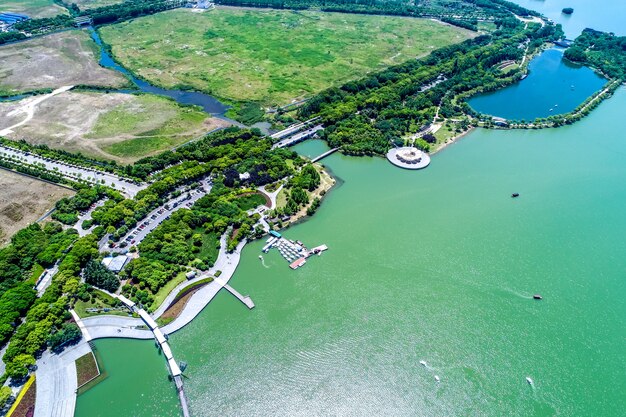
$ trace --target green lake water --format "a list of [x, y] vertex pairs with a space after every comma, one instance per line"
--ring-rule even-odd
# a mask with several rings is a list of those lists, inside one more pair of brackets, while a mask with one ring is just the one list
[[479, 95], [468, 100], [468, 104], [474, 109], [482, 113], [505, 118], [511, 120], [521, 120], [530, 121], [540, 117], [547, 117], [553, 115], [567, 113], [574, 109], [606, 84], [606, 79], [600, 76], [590, 69], [570, 62], [563, 58], [563, 49], [549, 49], [537, 56], [529, 65], [529, 75], [524, 79], [503, 89]]
[[[252, 312], [230, 294], [222, 291], [194, 322], [169, 338], [176, 358], [188, 363], [186, 389], [193, 416], [356, 416], [373, 415], [418, 416], [620, 416], [626, 408], [626, 359], [624, 348], [626, 325], [626, 217], [623, 210], [626, 205], [626, 90], [621, 89], [586, 118], [572, 126], [540, 131], [475, 131], [435, 156], [428, 169], [416, 172], [397, 169], [381, 158], [355, 158], [334, 154], [323, 161], [341, 181], [329, 195], [313, 218], [285, 231], [285, 235], [311, 246], [326, 243], [330, 249], [293, 272], [275, 250], [258, 259], [264, 240], [247, 245], [231, 285], [254, 300], [256, 307]], [[110, 378], [78, 398], [76, 416], [177, 416], [178, 412], [174, 388], [167, 380], [165, 362], [150, 342], [106, 340], [96, 342]], [[304, 154], [318, 154], [325, 148], [322, 142], [307, 142], [295, 148]], [[543, 301], [532, 300], [533, 293], [541, 293]], [[518, 199], [509, 198], [512, 191], [522, 194]], [[526, 383], [526, 376], [536, 381], [533, 387]]]

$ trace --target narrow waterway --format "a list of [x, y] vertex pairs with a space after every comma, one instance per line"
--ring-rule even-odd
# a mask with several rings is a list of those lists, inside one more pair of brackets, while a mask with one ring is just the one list
[[[622, 90], [576, 125], [542, 131], [498, 131], [478, 130], [435, 156], [429, 169], [418, 172], [399, 170], [380, 158], [355, 158], [334, 154], [323, 162], [344, 182], [330, 193], [314, 218], [284, 232], [290, 238], [303, 240], [307, 245], [328, 244], [330, 250], [293, 272], [277, 253], [268, 253], [263, 264], [257, 259], [263, 241], [248, 245], [232, 283], [240, 292], [251, 295], [257, 306], [252, 312], [228, 293], [222, 293], [186, 328], [169, 338], [178, 359], [188, 362], [186, 386], [193, 416], [425, 415], [543, 416], [562, 415], [617, 416], [626, 408], [626, 359], [623, 353], [623, 335], [626, 328], [626, 284], [622, 277], [626, 266], [626, 218], [621, 214], [626, 201], [626, 121], [622, 116], [626, 103], [626, 90]], [[129, 384], [149, 369], [131, 358], [105, 364], [112, 377], [78, 399], [77, 416], [155, 416], [152, 400], [165, 398], [158, 415], [177, 415], [163, 361], [159, 383]], [[126, 357], [129, 346], [142, 349], [143, 355], [156, 355], [153, 344], [115, 340], [96, 343], [113, 356]], [[317, 152], [315, 141], [297, 146], [305, 153]], [[111, 393], [122, 385], [129, 391], [118, 399]], [[542, 302], [531, 299], [536, 292], [544, 296]], [[521, 198], [511, 200], [510, 193], [519, 191]]]
[[570, 112], [605, 85], [607, 80], [589, 68], [572, 63], [563, 58], [563, 49], [553, 48], [545, 51], [532, 60], [529, 66], [529, 75], [524, 79], [514, 84], [493, 92], [478, 95], [468, 100], [468, 104], [474, 109], [482, 113], [505, 118], [511, 120], [523, 120], [527, 121]]
[[[210, 114], [223, 117], [224, 113], [228, 110], [229, 106], [222, 103], [217, 99], [209, 95], [199, 92], [165, 89], [152, 85], [146, 81], [136, 77], [129, 71], [117, 63], [107, 52], [99, 35], [96, 30], [90, 27], [89, 31], [92, 38], [100, 48], [100, 65], [117, 71], [128, 77], [137, 87], [142, 92], [170, 97], [179, 103], [189, 105], [196, 105], [202, 107], [204, 111]], [[132, 92], [128, 90], [120, 90], [120, 92]], [[233, 121], [235, 125], [239, 123]]]

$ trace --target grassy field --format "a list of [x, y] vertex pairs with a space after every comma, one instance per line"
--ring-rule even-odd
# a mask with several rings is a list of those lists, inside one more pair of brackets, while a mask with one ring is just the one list
[[[220, 126], [225, 126], [226, 122], [211, 117], [196, 107], [181, 106], [170, 99], [152, 95], [136, 95], [116, 93], [84, 92], [74, 92], [70, 91], [52, 97], [37, 106], [33, 118], [6, 136], [11, 139], [18, 140], [22, 139], [34, 144], [45, 144], [52, 147], [96, 157], [117, 160], [118, 162], [129, 163], [141, 158], [176, 146], [202, 135], [206, 132]], [[32, 97], [15, 102], [0, 102], [0, 130], [21, 121], [26, 115], [22, 112], [18, 112]]]
[[99, 50], [86, 31], [76, 30], [58, 33], [8, 45], [0, 46], [0, 94], [16, 94], [21, 92], [79, 84], [109, 87], [122, 87], [128, 84], [126, 78], [114, 71], [98, 66]]
[[75, 194], [71, 190], [17, 174], [0, 168], [0, 246], [7, 244], [14, 233], [32, 223], [53, 207], [57, 200]]
[[95, 8], [108, 6], [121, 3], [126, 0], [64, 0], [69, 4], [76, 4], [81, 10], [85, 10]]
[[0, 4], [0, 12], [11, 12], [24, 14], [32, 18], [38, 18], [53, 17], [62, 14], [68, 14], [68, 11], [64, 8], [54, 3], [53, 0], [3, 0]]
[[94, 356], [91, 352], [84, 355], [75, 360], [77, 375], [77, 386], [80, 387], [86, 383], [92, 380], [96, 377], [100, 375], [96, 361]]
[[369, 72], [427, 54], [432, 50], [474, 36], [472, 32], [424, 19], [304, 11], [252, 10], [220, 7], [200, 14], [183, 8], [101, 28], [102, 39], [111, 46], [115, 57], [134, 72], [154, 83], [168, 87], [187, 86], [207, 92], [221, 98], [237, 101], [256, 101], [264, 105], [282, 105], [352, 79], [358, 78]]

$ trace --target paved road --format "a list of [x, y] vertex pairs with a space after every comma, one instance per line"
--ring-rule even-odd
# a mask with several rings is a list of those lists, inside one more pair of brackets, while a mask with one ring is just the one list
[[[145, 237], [174, 212], [182, 208], [189, 208], [198, 200], [211, 192], [212, 184], [209, 179], [200, 181], [200, 188], [204, 188], [204, 192], [197, 189], [185, 192], [180, 196], [169, 201], [162, 206], [156, 208], [147, 214], [143, 221], [139, 223], [125, 235], [120, 238], [115, 248], [108, 247], [108, 239], [102, 239], [98, 247], [101, 252], [114, 250], [120, 253], [127, 253], [131, 246], [137, 246]], [[124, 248], [119, 248], [118, 245], [125, 241], [128, 245]], [[191, 196], [187, 200], [187, 194]], [[139, 226], [146, 224], [143, 228]], [[166, 204], [169, 208], [164, 207]], [[162, 210], [162, 214], [158, 212]]]
[[132, 198], [141, 190], [148, 186], [144, 184], [138, 185], [128, 180], [123, 179], [113, 174], [98, 170], [78, 166], [59, 161], [52, 160], [48, 158], [44, 158], [38, 155], [11, 148], [4, 145], [0, 145], [0, 158], [12, 157], [17, 158], [20, 162], [28, 165], [32, 165], [36, 164], [44, 167], [53, 173], [56, 173], [74, 181], [79, 179], [86, 180], [90, 182], [109, 186], [123, 193]]
[[57, 261], [53, 267], [49, 269], [46, 269], [43, 273], [45, 275], [41, 281], [37, 284], [36, 288], [37, 292], [37, 296], [40, 297], [44, 294], [45, 291], [50, 285], [54, 276], [58, 271], [58, 267], [59, 261]]
[[295, 144], [301, 141], [303, 141], [311, 137], [318, 131], [323, 129], [323, 125], [317, 125], [313, 127], [295, 134], [274, 144], [272, 148], [278, 148], [287, 147]]

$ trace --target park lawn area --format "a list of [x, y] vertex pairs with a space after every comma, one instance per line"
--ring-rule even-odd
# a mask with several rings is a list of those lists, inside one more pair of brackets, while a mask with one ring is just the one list
[[[218, 127], [225, 127], [230, 124], [220, 119], [213, 118], [198, 107], [181, 105], [168, 98], [154, 95], [93, 92], [80, 92], [68, 91], [45, 100], [37, 106], [33, 118], [7, 135], [11, 140], [23, 140], [36, 145], [44, 144], [52, 148], [81, 153], [93, 157], [113, 160], [123, 163], [131, 163], [143, 157], [171, 149]], [[22, 112], [16, 112], [34, 98], [27, 98], [16, 102], [0, 102], [0, 120], [6, 115], [6, 127], [17, 123], [25, 117]], [[5, 126], [0, 121], [0, 130]]]
[[199, 252], [195, 255], [197, 259], [205, 259], [214, 264], [219, 254], [219, 247], [220, 236], [217, 234], [212, 232], [210, 233], [204, 233], [203, 228], [199, 228], [194, 231], [194, 233], [202, 233], [202, 245]]
[[185, 272], [180, 272], [176, 277], [168, 282], [160, 289], [154, 295], [154, 300], [149, 310], [151, 312], [155, 311], [165, 300], [170, 293], [180, 284], [186, 280]]
[[130, 83], [124, 76], [112, 70], [99, 66], [99, 51], [98, 47], [85, 30], [72, 30], [39, 37], [20, 42], [0, 46], [0, 93], [5, 94], [17, 94], [23, 92], [46, 89], [53, 89], [70, 85], [85, 85], [117, 88], [126, 86]]
[[0, 4], [0, 12], [10, 12], [24, 14], [32, 18], [39, 18], [52, 17], [63, 14], [68, 14], [69, 12], [64, 8], [54, 3], [54, 0], [3, 0]]
[[[83, 318], [105, 314], [110, 315], [129, 316], [129, 310], [125, 307], [117, 307], [114, 311], [114, 299], [107, 294], [97, 290], [95, 290], [95, 297], [88, 301], [77, 300], [74, 306], [75, 311], [79, 317]], [[97, 308], [101, 309], [108, 308], [112, 310], [106, 312], [100, 312], [96, 313], [86, 311], [92, 308]]]
[[272, 202], [268, 202], [266, 196], [259, 192], [254, 192], [250, 193], [243, 194], [239, 196], [233, 201], [241, 210], [246, 211], [250, 210], [262, 205], [268, 205]]
[[220, 98], [237, 102], [254, 101], [266, 106], [283, 105], [377, 70], [428, 54], [432, 50], [473, 37], [474, 32], [426, 19], [334, 13], [220, 7], [200, 14], [188, 9], [178, 9], [100, 28], [102, 39], [110, 45], [115, 58], [132, 71], [151, 82], [169, 88], [188, 87], [212, 94]]

